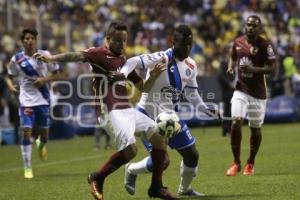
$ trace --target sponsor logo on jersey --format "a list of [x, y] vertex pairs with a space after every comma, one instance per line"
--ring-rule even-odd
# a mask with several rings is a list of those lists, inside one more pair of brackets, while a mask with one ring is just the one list
[[258, 52], [258, 48], [256, 47], [252, 47], [250, 48], [250, 52], [252, 55], [256, 55]]
[[192, 73], [190, 69], [188, 67], [185, 72], [186, 76], [190, 76]]
[[32, 116], [33, 113], [33, 109], [31, 108], [25, 108], [24, 111], [24, 115], [28, 116]]

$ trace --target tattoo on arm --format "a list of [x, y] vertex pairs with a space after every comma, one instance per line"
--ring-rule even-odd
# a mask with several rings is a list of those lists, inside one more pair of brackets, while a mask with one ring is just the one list
[[52, 56], [52, 59], [57, 62], [73, 62], [84, 61], [84, 56], [82, 52], [70, 52], [66, 53], [63, 53], [55, 55]]

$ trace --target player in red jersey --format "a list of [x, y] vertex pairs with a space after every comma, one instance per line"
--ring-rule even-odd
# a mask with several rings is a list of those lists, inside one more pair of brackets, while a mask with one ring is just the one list
[[233, 163], [226, 173], [227, 176], [235, 176], [241, 169], [240, 153], [241, 139], [241, 131], [243, 120], [247, 114], [251, 132], [250, 141], [250, 154], [243, 172], [244, 175], [253, 175], [254, 171], [254, 165], [255, 157], [259, 149], [262, 137], [261, 132], [261, 127], [263, 123], [266, 109], [266, 89], [265, 74], [272, 73], [275, 69], [276, 56], [273, 48], [270, 42], [261, 36], [260, 33], [262, 27], [260, 17], [253, 15], [247, 18], [245, 26], [245, 35], [241, 36], [234, 40], [234, 42], [229, 60], [227, 72], [228, 75], [233, 75], [234, 71], [234, 67], [238, 67], [238, 80], [231, 102], [232, 106], [231, 111], [232, 116], [231, 137], [231, 146], [234, 158], [234, 162]]
[[[134, 158], [137, 152], [136, 142], [134, 132], [137, 131], [135, 109], [131, 107], [128, 98], [124, 80], [120, 77], [120, 81], [112, 80], [106, 80], [112, 77], [117, 78], [117, 73], [126, 61], [126, 59], [123, 53], [127, 43], [128, 33], [127, 26], [122, 22], [112, 22], [108, 28], [106, 35], [106, 43], [104, 47], [90, 48], [80, 52], [72, 52], [59, 54], [48, 57], [37, 54], [34, 56], [38, 59], [47, 62], [89, 62], [95, 75], [105, 75], [105, 77], [95, 77], [93, 83], [93, 88], [98, 99], [102, 102], [100, 107], [102, 112], [106, 109], [108, 114], [108, 122], [112, 127], [118, 146], [118, 152], [114, 153], [106, 163], [102, 167], [99, 171], [89, 174], [88, 181], [91, 187], [91, 192], [94, 198], [98, 200], [103, 200], [103, 187], [105, 178], [122, 166]], [[162, 174], [164, 166], [164, 162], [166, 155], [166, 143], [165, 138], [157, 133], [154, 124], [146, 124], [141, 131], [145, 131], [155, 149], [151, 156], [155, 163], [153, 172], [151, 185], [149, 189], [149, 196], [164, 199], [177, 200], [176, 196], [168, 191], [162, 184]], [[136, 85], [141, 80], [133, 71], [128, 78]], [[157, 68], [157, 73], [161, 73], [160, 68]]]

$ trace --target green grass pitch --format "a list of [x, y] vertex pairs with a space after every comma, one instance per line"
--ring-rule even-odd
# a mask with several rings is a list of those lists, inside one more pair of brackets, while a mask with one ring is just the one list
[[[213, 200], [300, 200], [300, 124], [292, 124], [263, 125], [263, 139], [260, 151], [256, 160], [255, 176], [246, 177], [241, 174], [235, 177], [226, 177], [225, 172], [232, 161], [232, 157], [229, 142], [229, 137], [221, 137], [221, 131], [219, 127], [212, 127], [192, 129], [193, 134], [197, 137], [197, 146], [200, 153], [200, 160], [199, 173], [192, 185], [195, 189], [206, 194], [208, 196], [194, 199]], [[49, 159], [45, 162], [39, 161], [35, 146], [33, 150], [33, 167], [35, 178], [31, 180], [24, 180], [19, 146], [0, 147], [0, 200], [81, 200], [92, 199], [86, 179], [89, 172], [98, 169], [114, 150], [108, 150], [92, 151], [94, 137], [80, 137], [71, 140], [61, 141], [50, 141], [48, 146], [49, 152]], [[123, 167], [106, 180], [104, 196], [106, 200], [127, 200], [131, 199], [140, 200], [148, 199], [147, 194], [147, 189], [150, 183], [150, 175], [139, 175], [137, 182], [137, 191], [135, 196], [128, 195], [123, 187], [124, 168]], [[171, 164], [164, 174], [164, 182], [173, 192], [177, 190], [179, 179], [179, 168], [180, 158], [176, 151], [171, 150], [170, 154]], [[242, 160], [244, 166], [249, 151], [249, 128], [245, 125], [243, 129]], [[139, 152], [135, 160], [141, 159], [147, 154], [139, 141]]]

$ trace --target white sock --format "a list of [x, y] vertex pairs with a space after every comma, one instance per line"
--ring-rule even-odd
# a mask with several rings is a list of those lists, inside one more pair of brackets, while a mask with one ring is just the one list
[[180, 170], [181, 180], [180, 178], [180, 183], [178, 191], [179, 193], [189, 191], [187, 190], [191, 189], [191, 185], [192, 181], [196, 176], [198, 169], [198, 167], [192, 168], [188, 167], [185, 165], [184, 165], [183, 161], [181, 161]]
[[128, 167], [128, 171], [129, 173], [137, 175], [137, 174], [144, 173], [150, 173], [149, 169], [148, 171], [147, 165], [148, 159], [150, 159], [149, 155], [148, 157], [147, 157], [140, 161], [135, 163], [130, 163], [130, 165]]
[[30, 144], [28, 145], [21, 145], [20, 148], [21, 146], [21, 151], [24, 164], [24, 168], [27, 168], [31, 167], [31, 161], [32, 149], [32, 145]]

